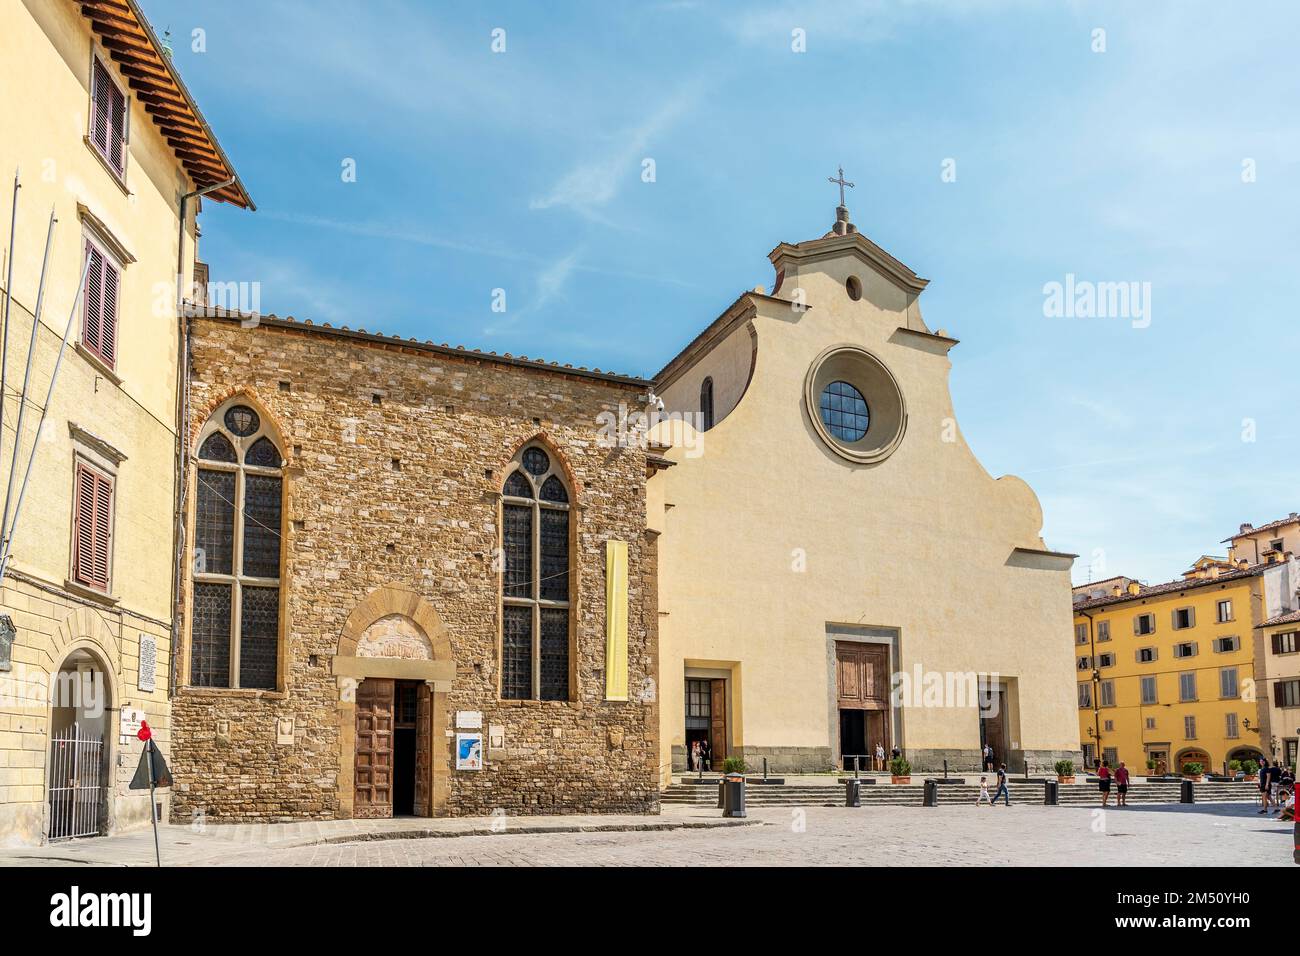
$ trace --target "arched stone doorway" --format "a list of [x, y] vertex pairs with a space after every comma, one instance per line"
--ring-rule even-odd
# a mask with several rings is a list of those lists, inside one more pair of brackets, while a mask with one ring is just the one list
[[1173, 772], [1182, 773], [1185, 766], [1190, 763], [1200, 763], [1202, 772], [1209, 773], [1216, 772], [1206, 751], [1197, 747], [1183, 749], [1177, 753], [1174, 763]]
[[111, 761], [114, 699], [111, 674], [101, 658], [89, 645], [74, 648], [65, 658], [50, 682], [49, 751], [47, 757], [46, 839], [51, 840], [98, 836], [108, 832], [111, 825], [112, 790]]
[[343, 629], [332, 665], [339, 692], [339, 817], [385, 817], [407, 813], [419, 816], [440, 815], [444, 810], [450, 783], [451, 753], [447, 730], [447, 700], [456, 671], [448, 632], [436, 611], [416, 592], [398, 585], [376, 589], [352, 611]]

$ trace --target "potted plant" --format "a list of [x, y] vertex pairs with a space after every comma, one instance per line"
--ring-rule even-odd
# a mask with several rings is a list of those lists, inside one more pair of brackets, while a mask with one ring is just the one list
[[1152, 758], [1148, 758], [1146, 761], [1146, 768], [1148, 772], [1148, 775], [1153, 775], [1156, 770], [1156, 761]]
[[1058, 782], [1064, 784], [1072, 784], [1075, 782], [1074, 769], [1074, 763], [1070, 760], [1057, 760], [1054, 765]]
[[1242, 764], [1240, 760], [1232, 759], [1227, 762], [1228, 777], [1231, 779], [1235, 779], [1238, 772], [1242, 771]]
[[909, 762], [904, 758], [900, 756], [891, 760], [889, 765], [891, 774], [891, 783], [896, 784], [909, 784], [911, 767]]
[[1195, 761], [1190, 761], [1183, 764], [1181, 769], [1184, 776], [1199, 782], [1202, 778], [1204, 767], [1202, 763]]
[[1256, 761], [1248, 759], [1240, 763], [1240, 767], [1244, 774], [1243, 780], [1247, 782], [1257, 781], [1259, 766]]
[[722, 770], [724, 774], [743, 774], [747, 771], [747, 766], [743, 758], [736, 756], [729, 756], [723, 759]]

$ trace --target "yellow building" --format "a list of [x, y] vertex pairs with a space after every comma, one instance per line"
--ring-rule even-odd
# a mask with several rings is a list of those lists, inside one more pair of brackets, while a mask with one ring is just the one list
[[1269, 748], [1261, 726], [1266, 709], [1257, 665], [1260, 641], [1256, 626], [1296, 608], [1297, 563], [1286, 554], [1260, 564], [1205, 555], [1179, 580], [1148, 587], [1124, 577], [1075, 588], [1074, 624], [1080, 740], [1088, 768], [1098, 759], [1126, 763], [1133, 772], [1179, 772], [1186, 763], [1199, 762], [1207, 772], [1224, 772], [1227, 760], [1257, 758]]
[[[250, 200], [134, 0], [106, 0], [90, 5], [43, 0], [9, 0], [0, 6], [0, 111], [0, 243], [8, 246], [14, 170], [21, 170], [11, 284], [5, 272], [8, 318], [0, 473], [0, 494], [10, 499], [11, 558], [0, 589], [0, 845], [99, 833], [148, 821], [148, 795], [125, 789], [140, 754], [132, 720], [144, 714], [165, 751], [169, 744], [169, 668], [174, 599], [179, 324], [176, 298], [192, 281], [200, 190], [214, 186], [211, 198], [250, 208]], [[38, 320], [34, 321], [51, 209], [56, 217]], [[29, 453], [36, 450], [20, 513], [15, 510]], [[66, 328], [70, 328], [50, 401], [45, 400]], [[19, 430], [20, 397], [29, 355], [32, 374]], [[14, 482], [9, 484], [16, 431], [20, 451]]]
[[1070, 620], [1068, 572], [1074, 556], [1048, 550], [1041, 537], [1042, 513], [1033, 491], [1016, 476], [990, 476], [961, 437], [948, 385], [954, 339], [924, 323], [919, 298], [928, 282], [856, 230], [841, 206], [833, 229], [822, 238], [777, 246], [769, 255], [776, 277], [774, 290], [745, 292], [655, 377], [666, 418], [651, 433], [665, 445], [666, 466], [647, 487], [650, 528], [659, 534], [660, 678], [660, 780], [686, 769], [696, 746], [708, 746], [715, 769], [727, 755], [776, 772], [824, 771], [897, 746], [917, 771], [978, 769], [984, 744], [1013, 767], [1049, 768], [1056, 758], [1079, 758], [1070, 688], [1071, 659], [1058, 637]]

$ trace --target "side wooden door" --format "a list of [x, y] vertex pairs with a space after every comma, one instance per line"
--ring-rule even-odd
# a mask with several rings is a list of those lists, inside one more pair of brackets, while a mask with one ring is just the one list
[[356, 702], [356, 743], [354, 816], [358, 818], [391, 818], [393, 814], [393, 745], [395, 680], [367, 678], [358, 686]]
[[728, 754], [727, 712], [726, 701], [726, 681], [722, 679], [713, 679], [710, 683], [710, 743], [712, 770], [721, 770], [722, 761]]
[[432, 695], [428, 685], [422, 683], [417, 690], [417, 719], [414, 798], [414, 815], [419, 816], [432, 816]]

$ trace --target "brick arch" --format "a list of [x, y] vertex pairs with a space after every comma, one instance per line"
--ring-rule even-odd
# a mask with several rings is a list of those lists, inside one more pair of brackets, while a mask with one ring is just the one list
[[449, 633], [439, 614], [419, 593], [401, 585], [389, 584], [376, 589], [354, 608], [343, 627], [337, 647], [337, 655], [341, 657], [355, 657], [358, 641], [369, 627], [381, 618], [396, 614], [409, 618], [421, 629], [431, 645], [434, 660], [449, 661], [454, 659]]
[[225, 387], [215, 394], [204, 406], [201, 414], [192, 415], [189, 429], [187, 446], [191, 457], [198, 454], [198, 437], [220, 407], [236, 398], [253, 407], [278, 445], [283, 459], [290, 461], [292, 447], [289, 434], [281, 423], [280, 417], [252, 386], [240, 385]]
[[544, 447], [547, 452], [559, 465], [569, 489], [572, 504], [576, 504], [582, 491], [582, 484], [573, 471], [567, 456], [552, 437], [543, 430], [516, 441], [510, 449], [505, 458], [501, 478], [496, 487], [498, 493], [502, 491], [505, 480], [509, 474], [509, 467], [521, 450], [531, 444], [538, 444]]
[[78, 650], [87, 650], [99, 661], [109, 683], [112, 703], [122, 700], [117, 671], [117, 642], [108, 624], [95, 608], [81, 607], [72, 612], [56, 626], [53, 636], [53, 648], [50, 656], [52, 673], [57, 671], [71, 654]]

